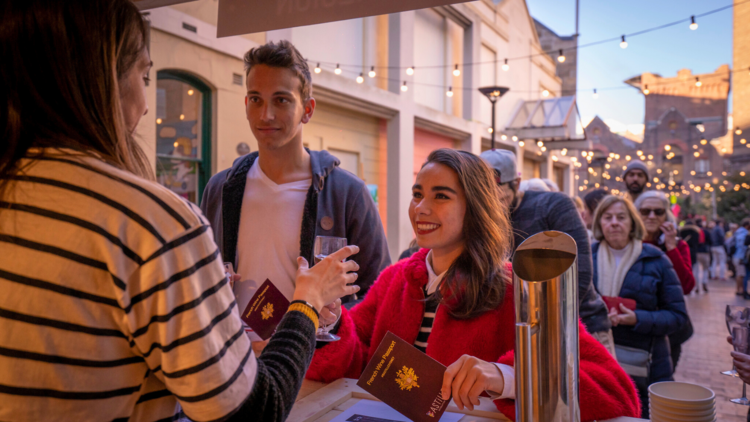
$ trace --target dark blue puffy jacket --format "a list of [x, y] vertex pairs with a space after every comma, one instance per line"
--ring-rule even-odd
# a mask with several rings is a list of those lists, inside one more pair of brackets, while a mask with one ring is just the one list
[[[662, 251], [650, 244], [643, 244], [642, 252], [627, 273], [620, 291], [620, 297], [636, 300], [636, 309], [637, 323], [633, 326], [612, 327], [615, 344], [647, 350], [651, 349], [652, 357], [649, 383], [672, 379], [672, 364], [667, 336], [681, 328], [687, 322], [687, 313], [680, 283], [670, 261]], [[596, 243], [592, 248], [594, 276], [592, 280], [598, 289], [598, 251], [600, 244]]]

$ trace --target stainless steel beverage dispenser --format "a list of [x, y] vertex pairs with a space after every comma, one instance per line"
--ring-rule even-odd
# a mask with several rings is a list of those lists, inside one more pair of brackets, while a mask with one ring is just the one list
[[579, 396], [578, 391], [579, 365], [577, 275], [577, 249], [575, 241], [567, 234], [555, 231], [546, 231], [530, 237], [518, 247], [513, 257], [514, 287], [516, 322], [515, 368], [516, 376], [516, 421], [521, 422], [580, 422]]

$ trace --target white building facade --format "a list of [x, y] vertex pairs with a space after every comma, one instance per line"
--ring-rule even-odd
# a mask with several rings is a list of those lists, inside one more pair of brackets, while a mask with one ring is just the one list
[[[497, 85], [511, 88], [496, 104], [496, 147], [515, 151], [523, 178], [547, 177], [558, 183], [565, 193], [574, 193], [573, 164], [556, 150], [541, 151], [532, 140], [501, 139], [502, 129], [519, 101], [541, 99], [545, 90], [551, 97], [560, 94], [561, 81], [555, 74], [555, 61], [542, 51], [525, 0], [503, 0], [498, 4], [485, 0], [428, 9], [217, 39], [216, 34], [217, 0], [201, 0], [148, 11], [151, 57], [154, 63], [148, 95], [150, 111], [138, 127], [138, 135], [155, 166], [159, 182], [196, 203], [209, 176], [229, 167], [237, 157], [258, 148], [245, 117], [243, 53], [267, 41], [290, 40], [309, 61], [311, 69], [319, 65], [322, 72], [313, 74], [313, 94], [318, 104], [312, 121], [304, 127], [303, 142], [311, 149], [329, 150], [342, 161], [342, 167], [364, 179], [377, 203], [394, 259], [414, 237], [407, 213], [414, 176], [430, 151], [443, 147], [458, 148], [478, 154], [489, 148], [491, 115], [489, 101], [476, 90], [481, 86]], [[362, 73], [364, 83], [355, 80]], [[337, 63], [342, 73], [334, 73]], [[459, 76], [453, 75], [458, 64]], [[372, 69], [376, 77], [367, 76]]]

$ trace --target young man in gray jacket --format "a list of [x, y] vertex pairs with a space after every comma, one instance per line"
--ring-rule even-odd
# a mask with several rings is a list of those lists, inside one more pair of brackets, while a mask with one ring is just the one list
[[[246, 74], [247, 94], [245, 99], [247, 119], [258, 144], [259, 151], [237, 158], [232, 167], [213, 176], [204, 191], [201, 209], [210, 221], [224, 260], [232, 263], [242, 278], [234, 287], [241, 312], [260, 285], [268, 279], [289, 298], [293, 292], [298, 255], [313, 263], [313, 248], [316, 236], [345, 237], [350, 245], [358, 245], [361, 251], [351, 258], [361, 266], [358, 272], [359, 297], [363, 296], [379, 274], [390, 262], [384, 230], [375, 205], [363, 181], [339, 167], [340, 161], [326, 151], [309, 151], [302, 146], [302, 128], [312, 117], [316, 104], [312, 94], [312, 82], [308, 65], [293, 45], [286, 40], [252, 49], [244, 56]], [[336, 303], [321, 311], [321, 326], [335, 322], [340, 314], [340, 303]], [[344, 297], [343, 302], [351, 301], [357, 297]]]

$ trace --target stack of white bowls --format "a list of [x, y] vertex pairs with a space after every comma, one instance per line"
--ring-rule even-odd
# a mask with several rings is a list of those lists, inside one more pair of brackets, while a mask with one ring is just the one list
[[649, 407], [652, 422], [716, 422], [715, 394], [712, 390], [698, 385], [681, 382], [661, 382], [649, 385]]

